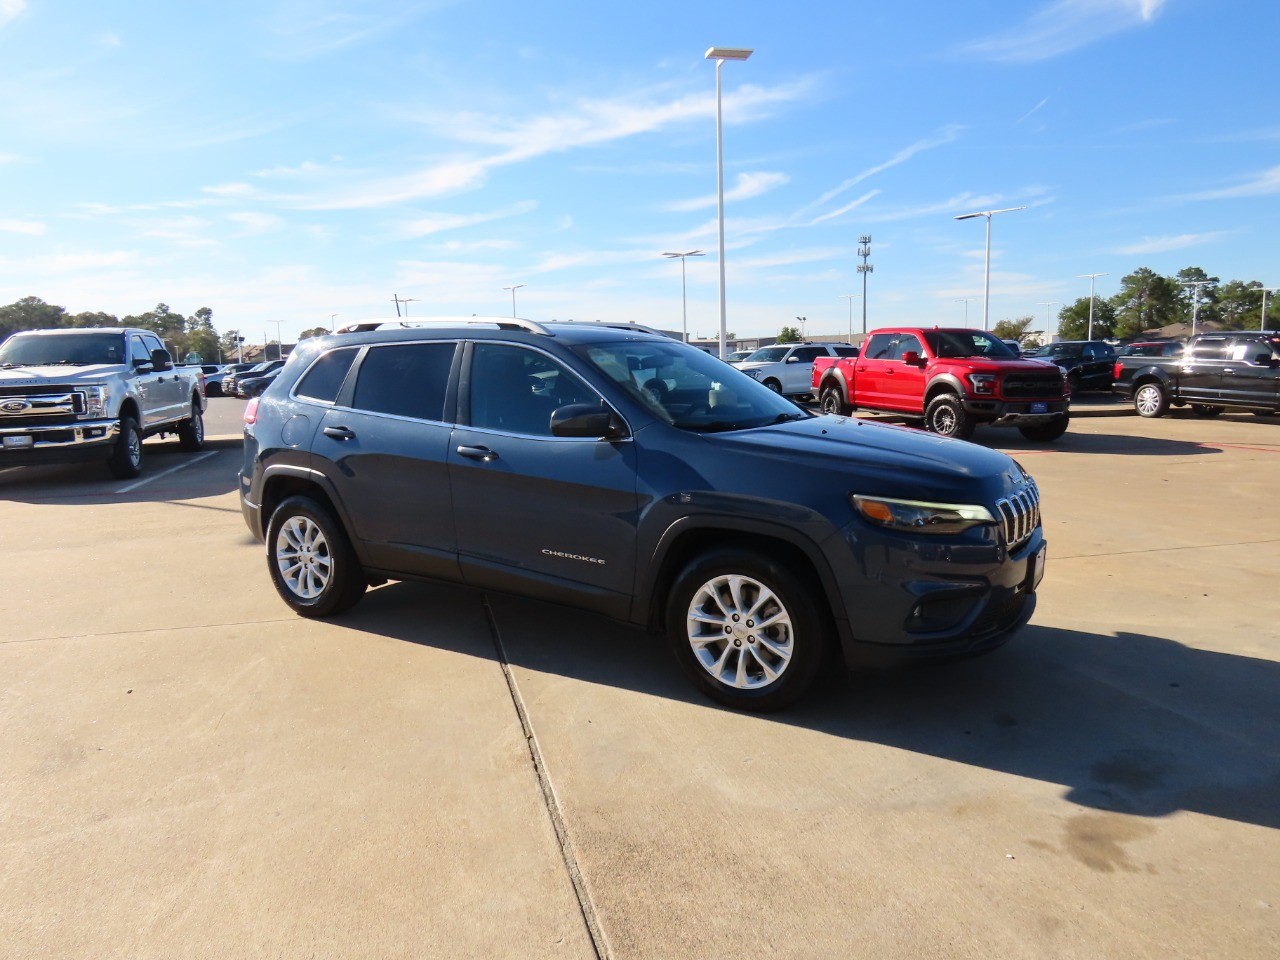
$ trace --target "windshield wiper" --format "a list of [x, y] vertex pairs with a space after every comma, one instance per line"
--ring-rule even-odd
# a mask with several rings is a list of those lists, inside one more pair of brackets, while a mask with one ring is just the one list
[[768, 425], [774, 425], [797, 420], [809, 418], [809, 414], [802, 411], [795, 411], [797, 412], [782, 413], [775, 417]]

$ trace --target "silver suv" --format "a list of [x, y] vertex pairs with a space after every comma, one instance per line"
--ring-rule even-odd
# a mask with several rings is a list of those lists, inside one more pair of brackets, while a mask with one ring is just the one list
[[841, 344], [807, 343], [777, 344], [758, 349], [745, 360], [735, 363], [738, 368], [777, 393], [787, 396], [802, 396], [812, 393], [812, 372], [814, 359], [821, 356], [857, 357], [858, 347]]

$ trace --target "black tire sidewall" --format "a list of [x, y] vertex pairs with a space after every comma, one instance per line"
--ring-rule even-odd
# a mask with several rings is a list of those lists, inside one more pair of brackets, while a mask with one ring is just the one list
[[[718, 549], [704, 554], [690, 562], [677, 577], [668, 593], [665, 623], [666, 639], [683, 671], [701, 692], [725, 706], [755, 712], [764, 712], [780, 709], [793, 702], [811, 687], [823, 662], [828, 642], [827, 618], [814, 591], [783, 566], [761, 554], [750, 550]], [[687, 616], [694, 593], [712, 578], [734, 573], [746, 575], [761, 582], [777, 595], [790, 615], [794, 634], [792, 658], [781, 678], [764, 689], [740, 690], [726, 686], [708, 674], [695, 657], [688, 639]]]
[[[943, 393], [931, 400], [926, 408], [925, 417], [926, 428], [930, 431], [942, 436], [958, 439], [966, 439], [973, 434], [974, 425], [971, 419], [964, 409], [960, 399], [953, 394]], [[936, 429], [934, 421], [936, 411], [943, 406], [951, 408], [955, 419], [955, 429], [949, 433], [945, 433]]]
[[[353, 605], [363, 593], [366, 585], [363, 571], [343, 527], [330, 511], [309, 497], [295, 496], [284, 500], [272, 513], [266, 533], [266, 555], [270, 577], [277, 592], [289, 607], [303, 617], [321, 618], [336, 615]], [[319, 596], [309, 601], [294, 594], [284, 582], [276, 561], [276, 544], [281, 528], [290, 518], [304, 516], [319, 527], [328, 545], [332, 567], [329, 579]]]
[[[125, 415], [120, 418], [119, 433], [108, 460], [108, 465], [113, 475], [118, 479], [132, 479], [140, 475], [143, 457], [141, 430], [136, 420], [131, 416]], [[130, 436], [137, 436], [138, 454], [136, 460], [130, 455], [131, 444]]]

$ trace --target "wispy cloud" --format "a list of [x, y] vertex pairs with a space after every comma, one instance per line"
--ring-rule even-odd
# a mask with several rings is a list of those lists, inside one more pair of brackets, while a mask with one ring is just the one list
[[256, 192], [252, 185], [244, 183], [229, 183], [220, 185], [202, 187], [201, 192], [217, 197], [228, 198], [242, 198], [251, 196]]
[[1020, 125], [1046, 105], [1049, 101], [1048, 96], [1040, 101], [1032, 108], [1024, 114], [1014, 123], [1014, 128]]
[[873, 189], [839, 208], [817, 217], [812, 220], [810, 226], [837, 218], [863, 205], [881, 193], [880, 189]]
[[0, 27], [4, 26], [24, 11], [27, 5], [25, 0], [0, 0]]
[[280, 42], [271, 45], [267, 54], [279, 60], [305, 60], [335, 52], [383, 35], [410, 21], [420, 13], [424, 5], [419, 3], [375, 2], [368, 0], [286, 0], [278, 8], [268, 27]]
[[1151, 23], [1157, 18], [1165, 4], [1165, 0], [1054, 0], [1018, 25], [993, 36], [963, 44], [959, 49], [960, 54], [986, 60], [1009, 62], [1035, 62], [1064, 54], [1126, 30]]
[[1280, 193], [1280, 166], [1276, 166], [1259, 173], [1247, 180], [1234, 186], [1210, 190], [1186, 195], [1178, 199], [1189, 200], [1215, 200], [1274, 195]]
[[284, 222], [280, 217], [270, 214], [252, 211], [245, 211], [227, 214], [227, 219], [242, 226], [247, 234], [256, 235], [272, 231], [280, 227]]
[[470, 214], [430, 214], [406, 224], [401, 231], [402, 235], [408, 238], [415, 238], [529, 213], [537, 208], [536, 201], [524, 201], [495, 211]]
[[0, 232], [14, 233], [33, 236], [42, 236], [46, 231], [46, 226], [43, 222], [8, 219], [0, 219]]
[[[757, 173], [740, 173], [737, 177], [736, 186], [725, 192], [725, 201], [739, 201], [759, 196], [790, 181], [790, 176], [781, 173], [759, 172]], [[663, 208], [675, 212], [691, 212], [716, 206], [718, 201], [715, 195], [671, 202]]]
[[1226, 235], [1223, 231], [1194, 234], [1183, 234], [1174, 236], [1152, 237], [1145, 237], [1139, 242], [1116, 248], [1113, 253], [1125, 255], [1142, 255], [1159, 253], [1183, 249], [1215, 241]]

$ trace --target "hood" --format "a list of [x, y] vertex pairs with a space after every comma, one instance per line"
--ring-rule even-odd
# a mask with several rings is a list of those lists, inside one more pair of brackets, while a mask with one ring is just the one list
[[779, 469], [812, 475], [837, 473], [843, 475], [850, 485], [868, 494], [891, 495], [910, 499], [955, 501], [959, 495], [982, 503], [996, 498], [1022, 483], [1023, 470], [1009, 455], [969, 442], [947, 438], [907, 427], [843, 417], [825, 416], [750, 430], [705, 435], [709, 444], [722, 450], [727, 459], [741, 453], [743, 466], [766, 459], [777, 460]]
[[39, 386], [49, 382], [66, 383], [95, 383], [118, 376], [124, 367], [118, 364], [96, 364], [84, 366], [54, 365], [16, 366], [9, 369], [0, 369], [0, 386], [10, 387]]

